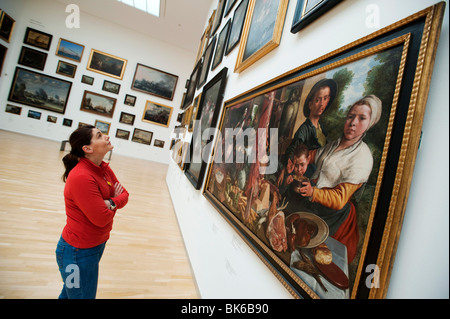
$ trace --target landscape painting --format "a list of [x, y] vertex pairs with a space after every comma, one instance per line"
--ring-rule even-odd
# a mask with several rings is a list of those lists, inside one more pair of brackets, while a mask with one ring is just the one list
[[167, 99], [172, 100], [174, 95], [175, 90], [178, 78], [178, 76], [162, 71], [137, 63], [136, 69], [132, 83], [132, 89]]
[[17, 67], [13, 79], [11, 88], [8, 99], [9, 101], [16, 102], [59, 113], [64, 114], [72, 84], [71, 82]]

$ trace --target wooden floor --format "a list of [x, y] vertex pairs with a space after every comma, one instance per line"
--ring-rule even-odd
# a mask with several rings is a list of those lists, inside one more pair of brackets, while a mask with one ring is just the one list
[[[55, 249], [65, 222], [63, 192], [64, 184], [60, 178], [63, 171], [62, 157], [65, 153], [59, 151], [60, 143], [47, 140], [0, 130], [0, 298], [32, 299], [37, 298], [57, 298], [63, 285], [55, 259]], [[97, 298], [198, 298], [198, 293], [182, 239], [165, 180], [168, 165], [135, 159], [113, 154], [110, 164], [120, 182], [126, 187], [130, 194], [128, 205], [116, 214], [114, 225], [101, 262]]]

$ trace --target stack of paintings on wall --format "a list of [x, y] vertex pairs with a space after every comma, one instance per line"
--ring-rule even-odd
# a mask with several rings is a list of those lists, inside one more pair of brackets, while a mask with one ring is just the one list
[[[445, 4], [439, 3], [272, 79], [263, 79], [260, 85], [222, 103], [227, 71], [225, 67], [202, 87], [209, 70], [219, 67], [223, 58], [240, 41], [234, 72], [249, 72], [250, 67], [262, 67], [261, 58], [279, 46], [287, 7], [287, 1], [219, 1], [201, 40], [195, 68], [187, 84], [187, 98], [182, 105], [189, 117], [197, 120], [189, 142], [172, 139], [171, 147], [182, 161], [185, 174], [195, 189], [202, 189], [203, 194], [217, 210], [232, 226], [294, 297], [303, 298], [384, 298], [387, 292], [391, 268], [399, 235], [419, 138], [433, 64], [432, 57], [436, 52]], [[299, 32], [337, 5], [341, 1], [318, 1], [298, 0], [290, 32]], [[203, 89], [193, 117], [192, 116], [195, 87]], [[235, 5], [234, 18], [220, 24], [218, 20], [230, 13]]]
[[[48, 58], [48, 53], [53, 42], [53, 35], [27, 26], [18, 60], [20, 66], [16, 67], [7, 101], [19, 104], [7, 104], [5, 111], [20, 116], [23, 105], [60, 114], [65, 114], [68, 106], [68, 101], [73, 89], [73, 82], [85, 50], [86, 46], [60, 37], [56, 48], [55, 55], [58, 59], [55, 74], [63, 77], [54, 76], [45, 71]], [[96, 74], [115, 79], [111, 81], [103, 78], [102, 89], [106, 94], [87, 89], [75, 96], [81, 96], [79, 110], [112, 120], [117, 105], [117, 101], [128, 60], [96, 49], [91, 49], [86, 66], [87, 74], [81, 74], [81, 84], [93, 86]], [[168, 128], [171, 122], [173, 107], [159, 102], [158, 99], [173, 101], [178, 80], [178, 76], [137, 62], [134, 75], [131, 81], [131, 89], [143, 93], [156, 97], [156, 101], [151, 100], [139, 101], [143, 109], [142, 116], [142, 125], [150, 124]], [[160, 148], [164, 148], [165, 141], [161, 139], [153, 139], [153, 132], [143, 128], [135, 127], [130, 141], [150, 145]], [[16, 21], [4, 11], [0, 9], [0, 40], [10, 43]], [[112, 123], [104, 120], [96, 119], [94, 125], [106, 134], [110, 134], [111, 125], [124, 124], [135, 126], [135, 115], [128, 111], [120, 113], [119, 123]], [[116, 128], [115, 137], [129, 141], [131, 132], [124, 126]], [[126, 94], [122, 104], [134, 108], [137, 102], [137, 95]], [[6, 56], [8, 48], [0, 43], [0, 72]], [[40, 119], [42, 114], [36, 110], [29, 110], [29, 118]], [[71, 127], [74, 119], [63, 118], [61, 125]], [[54, 124], [58, 122], [58, 116], [48, 114], [47, 121]], [[79, 121], [79, 126], [87, 124]]]

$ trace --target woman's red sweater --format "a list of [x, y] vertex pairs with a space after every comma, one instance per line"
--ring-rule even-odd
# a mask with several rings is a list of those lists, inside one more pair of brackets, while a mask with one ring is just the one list
[[[64, 240], [76, 248], [91, 248], [108, 241], [116, 210], [125, 206], [128, 201], [129, 194], [124, 188], [122, 194], [114, 198], [114, 185], [118, 181], [108, 163], [102, 162], [99, 167], [86, 158], [81, 158], [78, 164], [71, 170], [66, 181], [64, 192], [67, 221], [62, 233]], [[112, 199], [117, 207], [114, 211], [107, 208], [103, 200]]]

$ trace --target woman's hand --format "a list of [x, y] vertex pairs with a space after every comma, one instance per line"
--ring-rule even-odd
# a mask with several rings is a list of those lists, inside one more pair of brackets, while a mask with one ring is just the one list
[[123, 189], [122, 185], [118, 182], [116, 182], [114, 186], [114, 196], [112, 197], [116, 197], [120, 195], [121, 193], [122, 195]]
[[310, 182], [302, 182], [302, 186], [299, 190], [301, 195], [305, 197], [311, 197], [313, 193], [313, 188]]

